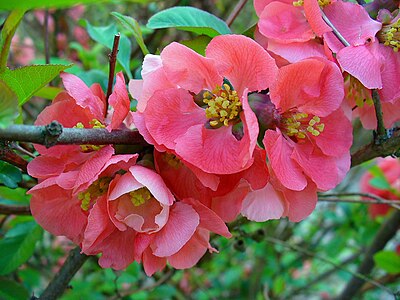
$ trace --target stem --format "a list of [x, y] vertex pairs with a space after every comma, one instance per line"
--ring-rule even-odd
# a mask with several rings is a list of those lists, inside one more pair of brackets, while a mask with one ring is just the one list
[[[373, 258], [374, 254], [383, 249], [387, 243], [396, 233], [399, 227], [400, 223], [400, 211], [395, 211], [381, 226], [372, 243], [366, 252], [365, 258], [357, 270], [357, 273], [364, 275], [368, 275], [374, 266], [374, 262]], [[352, 299], [358, 292], [364, 283], [364, 279], [359, 277], [353, 276], [337, 299], [343, 300], [348, 299]]]
[[375, 111], [377, 122], [377, 134], [378, 134], [375, 142], [378, 144], [382, 143], [383, 141], [387, 139], [387, 133], [385, 127], [384, 128], [383, 114], [381, 106], [380, 98], [377, 90], [375, 89], [373, 90], [372, 91], [372, 97], [375, 109]]
[[47, 8], [45, 11], [44, 28], [44, 32], [45, 36], [44, 37], [45, 55], [45, 62], [46, 64], [50, 64], [50, 59], [49, 40], [49, 30], [48, 26], [49, 16], [49, 11]]
[[384, 157], [394, 155], [399, 151], [400, 147], [400, 131], [395, 131], [391, 137], [386, 139], [379, 144], [373, 142], [363, 147], [351, 155], [352, 162], [351, 165], [353, 167], [371, 159], [378, 157]]
[[230, 27], [241, 11], [244, 7], [248, 0], [240, 0], [235, 7], [231, 13], [228, 17], [226, 21], [227, 25]]
[[320, 202], [324, 202], [343, 203], [349, 203], [368, 204], [384, 204], [389, 205], [399, 210], [400, 210], [400, 200], [370, 200], [352, 199], [332, 198], [325, 198], [317, 200]]
[[62, 125], [55, 121], [45, 126], [17, 125], [12, 125], [5, 129], [0, 129], [0, 141], [14, 140], [41, 144], [50, 147], [56, 145], [76, 144], [79, 145], [87, 144], [96, 145], [117, 144], [134, 145], [147, 145], [143, 138], [137, 130], [114, 130], [110, 132], [105, 129], [68, 128], [63, 128]]
[[117, 59], [118, 47], [120, 38], [120, 34], [119, 33], [114, 36], [114, 39], [112, 51], [109, 55], [109, 68], [108, 85], [106, 97], [106, 102], [105, 117], [107, 116], [108, 108], [108, 102], [109, 98], [112, 93], [112, 89], [114, 80], [115, 72], [115, 68]]
[[341, 34], [332, 23], [321, 9], [322, 18], [328, 26], [332, 28], [332, 30], [333, 34], [337, 37], [342, 44], [347, 47], [351, 45], [350, 44]]
[[0, 204], [0, 215], [31, 215], [30, 207], [28, 206], [22, 206], [6, 205]]
[[70, 281], [77, 272], [82, 266], [89, 256], [80, 253], [81, 249], [77, 247], [71, 250], [68, 257], [59, 271], [50, 282], [42, 294], [39, 299], [42, 300], [53, 300], [59, 298], [64, 292], [67, 288]]
[[20, 168], [23, 172], [27, 173], [27, 169], [28, 161], [27, 161], [18, 155], [9, 148], [8, 143], [1, 140], [1, 137], [0, 140], [0, 159]]

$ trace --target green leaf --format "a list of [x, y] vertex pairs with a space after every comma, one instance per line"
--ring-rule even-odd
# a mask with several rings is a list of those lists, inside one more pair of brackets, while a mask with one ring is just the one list
[[62, 91], [63, 91], [63, 89], [56, 87], [46, 86], [42, 88], [34, 93], [34, 96], [40, 97], [45, 99], [52, 100]]
[[[112, 0], [24, 0], [10, 1], [4, 0], [0, 2], [0, 10], [12, 10], [18, 8], [30, 9], [57, 8], [65, 8], [80, 4], [86, 4], [99, 3], [112, 2]], [[154, 0], [125, 0], [125, 2], [142, 3], [155, 2]]]
[[171, 28], [171, 27], [183, 30], [205, 35], [212, 37], [222, 34], [230, 34], [231, 31], [225, 22], [217, 17], [209, 13], [193, 7], [178, 6], [170, 8], [157, 13], [150, 18], [147, 24], [147, 27], [152, 29]]
[[388, 251], [384, 250], [379, 252], [374, 255], [374, 259], [376, 266], [386, 271], [387, 273], [392, 274], [399, 274], [400, 272], [400, 257], [396, 252], [392, 251]]
[[23, 105], [27, 101], [33, 96], [35, 92], [39, 90], [47, 84], [52, 80], [62, 71], [69, 67], [65, 65], [36, 65], [19, 68], [14, 70], [5, 69], [5, 72], [0, 74], [0, 80], [2, 80], [8, 85], [10, 89], [14, 91], [18, 98], [19, 105]]
[[31, 195], [26, 194], [27, 190], [23, 188], [18, 188], [12, 189], [4, 186], [0, 186], [0, 201], [2, 200], [6, 200], [18, 203], [29, 204], [29, 201], [31, 197]]
[[181, 41], [181, 45], [182, 44], [190, 48], [195, 51], [201, 55], [205, 56], [205, 51], [207, 46], [211, 40], [212, 39], [208, 36], [204, 35], [201, 35], [191, 40], [187, 40]]
[[4, 81], [0, 80], [0, 128], [5, 128], [12, 124], [14, 120], [18, 117], [19, 113], [18, 106], [18, 99], [15, 93], [6, 85]]
[[5, 278], [0, 278], [0, 299], [15, 300], [24, 300], [29, 299], [29, 293], [24, 286], [12, 280]]
[[369, 169], [369, 171], [373, 176], [373, 177], [369, 182], [373, 187], [384, 190], [388, 190], [391, 189], [391, 186], [382, 170], [377, 166], [375, 165]]
[[0, 160], [0, 183], [2, 183], [6, 186], [10, 188], [17, 188], [18, 186], [18, 181], [19, 183], [22, 179], [22, 175], [20, 170], [16, 167], [6, 162]]
[[[87, 20], [86, 22], [87, 30], [90, 37], [97, 42], [105, 46], [109, 49], [112, 50], [114, 38], [114, 35], [118, 33], [117, 27], [113, 24], [105, 27], [100, 27], [92, 26]], [[121, 65], [124, 69], [130, 79], [132, 78], [132, 74], [130, 70], [131, 43], [129, 39], [125, 35], [121, 34], [119, 45], [119, 50], [117, 56], [117, 60]]]
[[132, 33], [141, 50], [144, 56], [150, 53], [145, 44], [143, 38], [141, 29], [138, 22], [133, 18], [128, 16], [123, 15], [117, 12], [112, 12], [111, 15], [112, 15], [126, 28]]
[[[6, 65], [12, 39], [16, 30], [24, 15], [25, 10], [13, 10], [9, 15], [6, 20], [2, 29], [1, 28], [0, 43], [0, 72], [2, 72], [6, 69]], [[0, 1], [0, 9], [2, 3], [8, 1]]]
[[2, 254], [0, 257], [0, 275], [8, 274], [13, 271], [30, 258], [33, 254], [36, 242], [42, 237], [43, 230], [34, 222], [27, 222], [19, 224], [15, 227], [8, 231], [4, 239], [0, 241], [0, 247]]

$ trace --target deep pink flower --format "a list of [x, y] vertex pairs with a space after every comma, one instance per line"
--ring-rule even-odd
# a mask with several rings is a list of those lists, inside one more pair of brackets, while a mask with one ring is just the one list
[[279, 70], [277, 81], [270, 89], [270, 106], [274, 105], [280, 117], [273, 123], [268, 124], [263, 141], [269, 160], [269, 164], [275, 175], [285, 188], [297, 191], [303, 190], [308, 184], [309, 180], [313, 181], [319, 190], [327, 190], [336, 186], [343, 178], [350, 166], [350, 155], [349, 151], [352, 141], [352, 127], [350, 122], [339, 108], [344, 96], [343, 80], [340, 71], [334, 63], [321, 59], [308, 59], [284, 67]]
[[[237, 173], [249, 167], [253, 161], [253, 154], [258, 133], [257, 119], [247, 103], [247, 94], [251, 91], [260, 91], [268, 88], [275, 78], [277, 68], [273, 60], [263, 48], [245, 36], [225, 35], [214, 38], [207, 47], [206, 58], [180, 44], [172, 43], [161, 52], [160, 59], [151, 59], [154, 63], [150, 70], [144, 69], [144, 80], [138, 100], [138, 111], [135, 115], [135, 123], [142, 135], [160, 151], [170, 150], [185, 161], [208, 173], [221, 174]], [[224, 84], [224, 79], [230, 81]], [[168, 78], [166, 82], [161, 78]]]
[[[388, 183], [391, 187], [391, 189], [380, 189], [373, 185], [370, 181], [375, 177], [372, 173], [367, 171], [361, 179], [360, 184], [360, 188], [361, 192], [365, 193], [369, 193], [380, 197], [389, 200], [396, 200], [400, 198], [400, 160], [395, 158], [388, 157], [383, 159], [378, 159], [377, 167], [381, 170]], [[385, 204], [371, 204], [369, 207], [369, 213], [373, 219], [378, 216], [385, 215], [390, 211], [390, 206]]]

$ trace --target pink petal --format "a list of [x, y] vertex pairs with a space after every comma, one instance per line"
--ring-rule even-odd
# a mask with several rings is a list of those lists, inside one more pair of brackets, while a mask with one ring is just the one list
[[378, 46], [373, 43], [369, 45], [351, 46], [344, 48], [337, 53], [337, 58], [339, 63], [343, 70], [347, 72], [355, 77], [366, 87], [370, 89], [376, 89], [374, 88], [382, 89], [382, 81], [381, 72], [383, 68], [383, 63], [384, 59], [382, 55], [378, 52], [373, 49]]
[[278, 219], [282, 217], [285, 210], [285, 201], [282, 194], [279, 191], [275, 190], [271, 184], [267, 184], [264, 188], [253, 191], [250, 192], [243, 201], [242, 205], [241, 214], [250, 220], [258, 222], [263, 222], [272, 219]]
[[[281, 68], [275, 85], [271, 89], [271, 100], [275, 105], [283, 111], [287, 111], [296, 107], [302, 112], [307, 112], [322, 117], [326, 116], [338, 108], [342, 102], [344, 97], [344, 87], [342, 74], [335, 64], [327, 60], [319, 58], [311, 58]], [[287, 84], [289, 82], [292, 84]]]
[[[253, 0], [254, 7], [258, 16], [260, 16], [260, 15], [264, 9], [267, 5], [276, 0]], [[288, 3], [286, 4], [291, 4], [294, 2], [291, 0], [282, 0], [278, 2]]]
[[303, 13], [298, 7], [294, 7], [292, 3], [288, 4], [277, 1], [273, 1], [267, 5], [260, 15], [260, 19], [258, 25], [260, 33], [268, 38], [273, 39], [282, 43], [303, 42], [310, 40], [314, 38], [314, 34]]
[[151, 247], [154, 255], [161, 257], [166, 257], [174, 254], [184, 246], [193, 235], [198, 225], [200, 220], [199, 216], [196, 212], [190, 205], [178, 202], [171, 208], [169, 219], [167, 223], [157, 235], [154, 240]]
[[153, 254], [150, 248], [147, 248], [145, 252], [143, 254], [143, 265], [145, 272], [147, 276], [152, 276], [155, 272], [160, 271], [166, 266], [167, 259], [163, 257], [158, 257], [154, 255]]
[[174, 83], [185, 89], [195, 93], [196, 94], [205, 88], [214, 89], [216, 85], [222, 85], [223, 78], [217, 71], [214, 60], [202, 56], [185, 46], [174, 42], [167, 46], [161, 53], [161, 57], [167, 77]]
[[99, 265], [103, 268], [112, 268], [116, 270], [120, 270], [124, 269], [134, 261], [134, 253], [133, 249], [135, 234], [133, 230], [129, 229], [125, 231], [116, 230], [105, 239], [102, 243], [98, 245], [99, 250], [102, 254], [99, 260]]
[[285, 139], [281, 133], [271, 130], [267, 130], [264, 137], [263, 141], [271, 167], [274, 171], [276, 176], [281, 183], [287, 188], [300, 191], [304, 189], [307, 185], [307, 181], [299, 165], [293, 160], [291, 158], [292, 153], [294, 149], [292, 145]]
[[206, 122], [205, 111], [194, 103], [193, 98], [188, 92], [182, 89], [168, 89], [161, 91], [157, 91], [148, 101], [144, 117], [145, 117], [145, 124], [150, 134], [158, 144], [164, 145], [170, 149], [174, 149], [177, 139], [186, 133], [187, 129], [200, 123], [202, 127]]
[[105, 196], [101, 196], [103, 197], [98, 198], [92, 209], [90, 211], [88, 218], [88, 223], [85, 229], [84, 236], [82, 243], [82, 251], [87, 254], [97, 254], [97, 252], [90, 249], [93, 245], [95, 249], [97, 244], [102, 241], [106, 238], [113, 233], [116, 228], [111, 221], [108, 214], [107, 205], [107, 200]]
[[32, 197], [30, 203], [31, 212], [36, 221], [45, 229], [55, 235], [63, 235], [71, 239], [74, 243], [79, 244], [82, 238], [84, 228], [87, 222], [87, 217], [81, 208], [81, 202], [72, 196], [71, 190], [65, 190], [55, 185], [53, 185], [39, 190], [31, 191]]
[[129, 172], [128, 172], [119, 177], [117, 181], [116, 179], [112, 189], [109, 188], [109, 192], [108, 199], [112, 201], [113, 200], [115, 200], [121, 196], [125, 194], [138, 189], [144, 186], [144, 185], [137, 181], [133, 175]]
[[323, 46], [314, 39], [306, 42], [281, 43], [280, 43], [273, 40], [269, 40], [267, 50], [285, 59], [290, 63], [294, 63], [301, 60], [313, 57], [320, 57], [324, 58], [326, 57]]
[[[352, 125], [341, 109], [337, 110], [325, 118], [321, 118], [321, 123], [325, 124], [324, 131], [318, 136], [313, 138], [318, 146], [324, 154], [331, 156], [340, 156], [349, 151], [352, 144], [353, 139], [352, 130]], [[333, 144], [336, 147], [332, 147]]]
[[384, 58], [383, 71], [382, 69], [381, 75], [383, 84], [382, 88], [379, 92], [380, 98], [382, 102], [391, 102], [393, 103], [400, 100], [400, 56], [398, 53], [394, 52], [392, 48], [379, 44], [376, 49]]
[[139, 233], [135, 236], [134, 247], [135, 259], [137, 262], [141, 262], [143, 253], [150, 245], [154, 237], [154, 235], [151, 235], [143, 233]]
[[322, 18], [321, 9], [319, 5], [317, 0], [304, 0], [304, 10], [306, 18], [312, 29], [316, 34], [316, 35], [320, 37], [325, 33], [332, 31], [332, 30], [325, 22]]
[[206, 52], [206, 56], [213, 59], [217, 62], [217, 67], [223, 76], [229, 80], [240, 96], [247, 87], [249, 91], [259, 91], [267, 89], [275, 79], [278, 69], [273, 58], [259, 45], [250, 38], [240, 35], [222, 35], [214, 38], [207, 47]]
[[[335, 158], [323, 155], [318, 149], [315, 149], [311, 143], [306, 143], [304, 144], [296, 144], [292, 153], [291, 158], [298, 163], [306, 175], [310, 177], [320, 190], [324, 190], [325, 191], [333, 188], [339, 183], [336, 168]], [[325, 171], [329, 169], [329, 172]]]
[[93, 94], [89, 87], [87, 87], [85, 83], [75, 75], [63, 72], [60, 75], [63, 81], [63, 83], [69, 95], [71, 95], [75, 100], [77, 104], [84, 108], [88, 108], [95, 117], [96, 119], [100, 120], [100, 121], [104, 119], [104, 110], [103, 112], [104, 105], [101, 99]]
[[204, 255], [207, 250], [207, 246], [203, 245], [201, 240], [197, 236], [196, 232], [192, 237], [182, 248], [182, 249], [175, 254], [169, 257], [168, 260], [169, 264], [176, 269], [184, 269], [193, 267], [200, 259]]
[[174, 196], [171, 193], [161, 177], [161, 176], [152, 170], [138, 165], [130, 167], [129, 171], [136, 180], [148, 188], [152, 195], [161, 203], [165, 205], [172, 205], [175, 200]]
[[192, 206], [198, 214], [200, 218], [200, 222], [199, 226], [213, 232], [228, 238], [232, 236], [228, 229], [226, 225], [218, 215], [213, 211], [198, 201], [192, 198], [186, 198], [181, 201]]
[[114, 86], [114, 89], [112, 93], [109, 98], [109, 104], [113, 107], [114, 111], [113, 111], [111, 124], [107, 125], [107, 129], [110, 130], [119, 128], [125, 118], [130, 110], [130, 102], [127, 90], [126, 89], [125, 80], [122, 72], [116, 73], [116, 82]]
[[316, 186], [314, 184], [310, 183], [305, 189], [299, 192], [290, 190], [284, 190], [283, 192], [286, 199], [289, 204], [289, 208], [288, 215], [290, 221], [294, 222], [298, 222], [302, 220], [312, 213], [315, 208], [318, 199]]
[[[365, 9], [360, 5], [353, 3], [341, 1], [337, 1], [332, 3], [324, 8], [324, 12], [328, 18], [345, 39], [349, 42], [351, 46], [355, 46], [364, 45], [375, 40], [376, 33], [381, 29], [382, 25], [381, 23], [371, 19]], [[329, 47], [333, 52], [337, 53], [340, 49], [344, 48], [343, 44], [330, 32], [325, 34], [324, 33], [324, 38]]]

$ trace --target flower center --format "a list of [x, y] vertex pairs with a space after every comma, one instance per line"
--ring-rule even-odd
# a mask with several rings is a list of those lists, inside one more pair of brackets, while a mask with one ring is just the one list
[[[97, 151], [104, 147], [106, 145], [80, 145], [82, 152], [86, 152]], [[89, 128], [105, 128], [106, 126], [102, 124], [99, 120], [95, 119], [92, 119], [89, 123], [89, 124], [91, 127]], [[80, 122], [79, 122], [73, 127], [76, 128], [85, 128], [83, 124]]]
[[345, 79], [345, 86], [347, 90], [346, 94], [346, 98], [349, 99], [353, 99], [358, 107], [362, 108], [365, 104], [369, 105], [373, 105], [373, 101], [372, 99], [370, 90], [366, 89], [359, 80], [354, 77], [350, 75], [348, 75]]
[[217, 86], [213, 91], [205, 91], [203, 94], [203, 102], [208, 105], [205, 111], [210, 124], [214, 128], [218, 128], [222, 126], [229, 126], [230, 123], [234, 123], [238, 120], [242, 107], [241, 103], [236, 91], [231, 89], [231, 87], [227, 84], [223, 84], [222, 87]]
[[384, 25], [377, 35], [378, 40], [386, 46], [392, 47], [395, 52], [398, 52], [400, 48], [400, 17], [395, 23]]
[[182, 163], [179, 158], [178, 158], [173, 154], [169, 153], [165, 153], [163, 156], [163, 160], [170, 166], [175, 169], [177, 169], [181, 167], [182, 165]]
[[311, 117], [306, 113], [299, 113], [301, 112], [294, 113], [285, 113], [281, 122], [281, 128], [283, 129], [287, 136], [292, 137], [299, 139], [305, 139], [308, 133], [314, 136], [319, 136], [324, 130], [325, 125], [321, 121], [319, 117], [315, 116]]
[[78, 193], [78, 199], [82, 201], [81, 206], [82, 210], [87, 211], [90, 207], [90, 203], [97, 198], [107, 192], [110, 181], [111, 183], [112, 177], [102, 177], [97, 180], [91, 184], [87, 190]]
[[[328, 5], [331, 4], [331, 0], [318, 0], [318, 3], [321, 8], [323, 8]], [[304, 4], [304, 0], [299, 0], [297, 1], [293, 1], [293, 6], [299, 7], [297, 6], [303, 6]]]
[[146, 187], [143, 187], [139, 189], [131, 192], [128, 194], [130, 195], [132, 204], [136, 207], [140, 206], [146, 203], [146, 201], [150, 200], [152, 198], [152, 194], [150, 192]]

